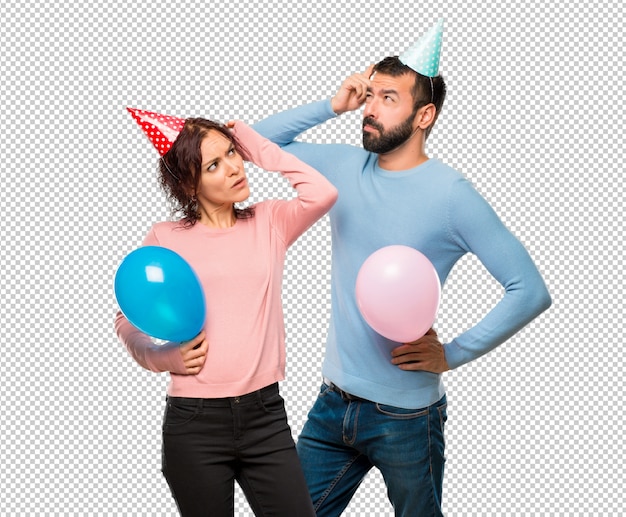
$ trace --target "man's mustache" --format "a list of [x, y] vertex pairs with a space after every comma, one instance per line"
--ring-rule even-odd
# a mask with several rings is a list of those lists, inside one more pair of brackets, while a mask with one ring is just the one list
[[364, 127], [367, 125], [372, 127], [376, 129], [381, 132], [384, 131], [384, 127], [379, 123], [376, 121], [371, 117], [365, 117], [363, 121], [362, 127]]

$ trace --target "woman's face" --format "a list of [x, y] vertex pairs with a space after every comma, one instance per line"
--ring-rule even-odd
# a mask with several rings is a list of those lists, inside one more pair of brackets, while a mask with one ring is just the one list
[[203, 209], [210, 212], [223, 208], [230, 209], [234, 203], [246, 200], [250, 194], [249, 187], [245, 173], [242, 158], [231, 141], [218, 131], [211, 130], [203, 140], [201, 146], [202, 163], [200, 172], [201, 176], [198, 190], [196, 196]]

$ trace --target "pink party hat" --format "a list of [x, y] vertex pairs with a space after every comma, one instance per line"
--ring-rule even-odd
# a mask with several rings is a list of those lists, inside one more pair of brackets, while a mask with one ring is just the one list
[[440, 19], [433, 27], [416, 42], [399, 56], [400, 61], [411, 68], [419, 74], [429, 77], [434, 77], [438, 75], [443, 33], [443, 19]]
[[126, 108], [142, 129], [162, 157], [168, 152], [184, 125], [186, 119], [128, 107]]

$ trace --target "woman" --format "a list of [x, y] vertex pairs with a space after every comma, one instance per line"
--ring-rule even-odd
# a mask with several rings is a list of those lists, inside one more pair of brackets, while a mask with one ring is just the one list
[[[284, 379], [285, 359], [284, 325], [281, 300], [282, 271], [287, 248], [334, 204], [338, 192], [322, 175], [238, 121], [224, 126], [202, 118], [187, 119], [169, 150], [152, 140], [163, 155], [159, 167], [160, 183], [182, 217], [179, 221], [155, 223], [142, 243], [170, 248], [185, 258], [198, 275], [205, 293], [207, 310], [205, 329], [189, 342], [158, 345], [138, 330], [118, 311], [115, 324], [117, 335], [134, 359], [147, 370], [171, 372], [163, 428], [162, 469], [182, 516], [229, 516], [234, 514], [234, 481], [238, 481], [255, 515], [299, 516], [314, 515], [277, 382]], [[248, 160], [265, 169], [281, 171], [299, 194], [292, 200], [268, 200], [240, 210], [235, 204], [247, 200], [250, 192], [242, 161]], [[169, 134], [162, 120], [153, 119], [150, 130]], [[140, 119], [148, 135], [145, 113]]]

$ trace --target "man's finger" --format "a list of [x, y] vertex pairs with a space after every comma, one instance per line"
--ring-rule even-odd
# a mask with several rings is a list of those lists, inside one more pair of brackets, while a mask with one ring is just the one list
[[402, 344], [391, 351], [392, 357], [397, 357], [399, 356], [417, 352], [419, 348], [419, 345], [413, 344]]

